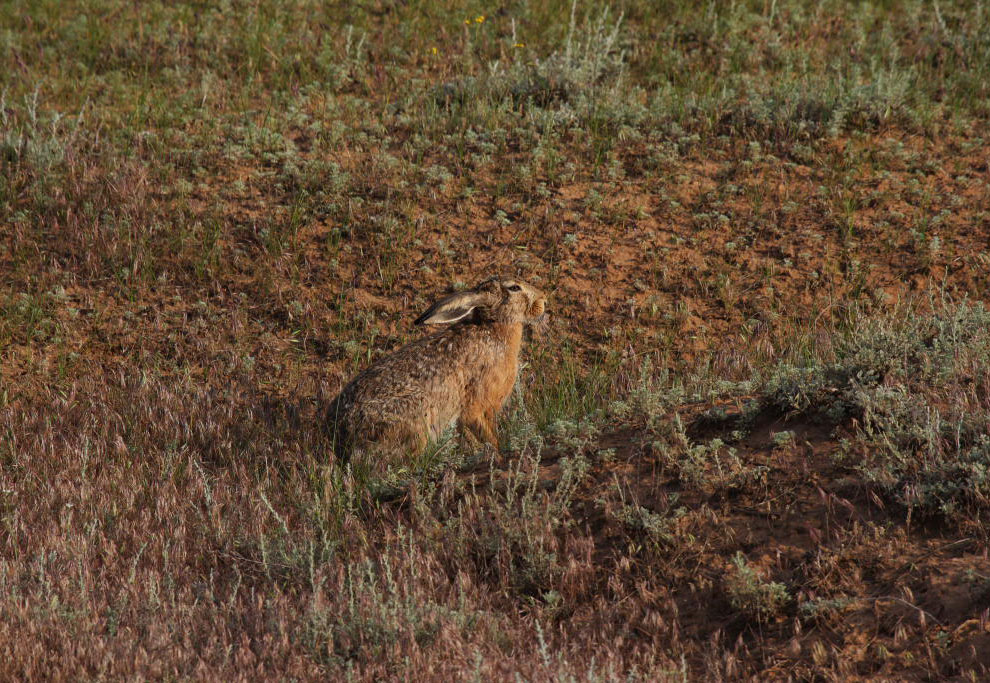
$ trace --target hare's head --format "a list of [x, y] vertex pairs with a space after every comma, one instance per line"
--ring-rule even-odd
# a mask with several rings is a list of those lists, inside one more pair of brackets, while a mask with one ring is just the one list
[[435, 303], [415, 321], [415, 324], [446, 324], [463, 321], [536, 324], [545, 321], [546, 298], [541, 291], [518, 280], [491, 278], [470, 289], [451, 295]]

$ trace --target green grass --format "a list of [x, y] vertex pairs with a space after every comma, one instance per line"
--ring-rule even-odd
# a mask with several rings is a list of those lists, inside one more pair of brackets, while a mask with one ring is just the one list
[[[985, 132], [990, 116], [990, 12], [977, 2], [511, 2], [117, 2], [0, 2], [0, 677], [162, 678], [688, 680], [986, 677], [974, 629], [986, 608], [988, 313], [990, 207]], [[355, 371], [420, 334], [410, 322], [442, 293], [496, 273], [522, 278], [550, 293], [550, 331], [526, 340], [520, 379], [500, 420], [501, 453], [443, 442], [412, 462], [343, 466], [331, 457], [321, 410]]]

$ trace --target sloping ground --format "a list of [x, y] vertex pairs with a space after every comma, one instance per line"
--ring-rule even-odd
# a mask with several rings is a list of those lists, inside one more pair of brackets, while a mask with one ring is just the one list
[[5, 557], [2, 567], [4, 670], [12, 676], [135, 675], [211, 677], [216, 673], [313, 677], [350, 671], [360, 678], [444, 677], [473, 671], [485, 679], [518, 673], [532, 680], [573, 676], [725, 680], [754, 678], [943, 680], [987, 676], [990, 578], [983, 525], [907, 511], [883, 487], [867, 484], [843, 441], [856, 440], [856, 423], [802, 415], [789, 417], [746, 398], [716, 405], [689, 404], [620, 428], [557, 424], [546, 438], [513, 424], [523, 446], [491, 463], [442, 459], [376, 503], [355, 484], [313, 458], [325, 448], [312, 407], [267, 396], [205, 392], [153, 383], [97, 387], [32, 408], [6, 407], [3, 416], [11, 446], [4, 455]]
[[[673, 677], [682, 668], [708, 680], [746, 678], [942, 680], [990, 674], [990, 569], [984, 531], [971, 535], [944, 523], [918, 520], [863, 481], [854, 464], [839, 457], [850, 426], [807, 417], [789, 418], [769, 409], [748, 416], [732, 405], [719, 407], [716, 420], [693, 405], [675, 411], [689, 421], [691, 443], [703, 445], [720, 438], [735, 446], [689, 466], [659, 454], [654, 431], [630, 428], [603, 434], [586, 446], [591, 462], [570, 498], [569, 515], [559, 531], [556, 562], [565, 566], [553, 589], [539, 585], [534, 567], [515, 568], [525, 578], [514, 588], [532, 596], [553, 625], [549, 638], [585, 643], [589, 632], [604, 636], [595, 649], [606, 657], [616, 651], [666, 653], [666, 667], [653, 663]], [[550, 509], [571, 484], [574, 457], [551, 452], [516, 473], [514, 467], [464, 475], [451, 489], [525, 498], [528, 489]], [[466, 496], [441, 490], [437, 497], [453, 507]], [[397, 516], [416, 528], [415, 516]]]
[[[742, 675], [813, 677], [824, 666], [834, 666], [839, 676], [951, 676], [971, 667], [985, 676], [988, 595], [985, 579], [989, 566], [982, 540], [940, 527], [911, 521], [902, 508], [884, 504], [851, 466], [835, 464], [844, 428], [825, 422], [763, 413], [736, 447], [740, 470], [754, 472], [742, 484], [711, 493], [687, 486], [645, 456], [627, 481], [630, 499], [651, 510], [663, 510], [665, 498], [679, 491], [679, 503], [694, 512], [704, 509], [706, 520], [688, 528], [702, 549], [671, 563], [682, 568], [668, 585], [676, 609], [665, 617], [675, 623], [679, 614], [684, 636], [703, 643], [721, 639], [730, 654], [723, 654], [726, 676]], [[791, 598], [782, 605], [771, 603], [761, 587], [772, 581], [782, 582]], [[738, 567], [727, 560], [742, 552], [757, 578], [740, 581]], [[731, 441], [731, 422], [698, 430], [706, 439], [719, 437]], [[775, 445], [774, 434], [790, 435], [782, 445]]]
[[[148, 287], [107, 277], [89, 277], [79, 260], [94, 249], [83, 226], [54, 229], [49, 237], [8, 234], [7, 269], [28, 293], [9, 293], [6, 308], [14, 322], [2, 361], [6, 376], [25, 389], [43, 376], [80, 374], [97, 363], [111, 372], [140, 358], [170, 372], [176, 364], [203, 377], [220, 363], [231, 370], [248, 356], [269, 374], [273, 386], [291, 387], [329, 380], [338, 384], [366, 360], [359, 339], [373, 339], [377, 353], [395, 347], [412, 333], [410, 320], [453, 285], [471, 284], [495, 272], [522, 277], [551, 292], [552, 346], [570, 349], [588, 362], [633, 350], [678, 368], [713, 354], [729, 374], [745, 375], [787, 345], [797, 330], [839, 325], [849, 305], [887, 306], [931, 293], [982, 298], [990, 285], [986, 245], [990, 237], [990, 207], [985, 150], [945, 141], [931, 142], [893, 131], [886, 135], [824, 142], [811, 166], [757, 151], [741, 142], [676, 153], [669, 161], [673, 178], [634, 168], [619, 180], [561, 182], [544, 198], [517, 194], [495, 199], [504, 178], [472, 175], [473, 197], [460, 197], [453, 185], [426, 194], [410, 191], [378, 200], [357, 187], [347, 192], [359, 207], [348, 220], [363, 226], [342, 237], [337, 220], [316, 218], [294, 229], [291, 245], [275, 247], [258, 242], [282, 199], [254, 189], [255, 200], [229, 193], [227, 178], [211, 178], [200, 191], [222, 197], [221, 206], [193, 211], [198, 220], [222, 220], [226, 228], [205, 282], [197, 282], [192, 254], [165, 256], [153, 266], [163, 273]], [[36, 248], [60, 265], [41, 272], [11, 260], [13, 253]], [[398, 203], [408, 227], [400, 234], [384, 235], [371, 227]], [[342, 156], [341, 171], [357, 177], [374, 159], [358, 154]], [[652, 146], [630, 143], [617, 152], [618, 161], [633, 166]], [[155, 204], [169, 200], [143, 188], [123, 201]], [[382, 177], [375, 185], [401, 184], [397, 177]], [[195, 195], [188, 200], [194, 207], [206, 202]], [[74, 232], [84, 243], [65, 242]]]
[[[111, 678], [449, 680], [738, 680], [979, 680], [988, 676], [990, 585], [986, 519], [990, 504], [990, 317], [977, 305], [990, 292], [990, 169], [987, 151], [990, 16], [980, 4], [743, 2], [707, 4], [624, 0], [624, 17], [589, 3], [310, 2], [142, 3], [102, 1], [10, 3], [0, 14], [0, 679]], [[550, 293], [551, 331], [528, 341], [499, 456], [449, 448], [373, 473], [347, 470], [331, 459], [318, 414], [349, 375], [416, 334], [409, 323], [438, 295], [498, 271], [536, 284]]]

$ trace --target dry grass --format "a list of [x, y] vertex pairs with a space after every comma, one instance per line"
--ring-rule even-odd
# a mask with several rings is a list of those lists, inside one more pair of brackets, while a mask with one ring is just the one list
[[[93, 0], [0, 4], [0, 679], [158, 678], [646, 680], [982, 680], [990, 657], [990, 563], [987, 554], [990, 352], [986, 340], [990, 218], [987, 157], [990, 16], [980, 4], [743, 2], [724, 7], [628, 0], [611, 9], [596, 3], [396, 3], [234, 2], [215, 6]], [[529, 343], [496, 458], [443, 445], [384, 474], [349, 469], [332, 460], [320, 414], [347, 376], [417, 333], [409, 323], [438, 292], [475, 281], [495, 269], [551, 291], [551, 329]]]

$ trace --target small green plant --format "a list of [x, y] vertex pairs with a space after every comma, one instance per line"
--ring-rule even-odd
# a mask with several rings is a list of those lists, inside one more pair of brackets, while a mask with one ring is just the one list
[[772, 440], [774, 446], [779, 448], [787, 446], [793, 443], [795, 438], [793, 431], [785, 430], [783, 431], [773, 433]]
[[803, 601], [798, 606], [798, 613], [802, 620], [818, 623], [819, 622], [826, 622], [836, 618], [855, 604], [855, 599], [841, 598], [823, 598]]
[[60, 326], [55, 315], [55, 308], [59, 301], [57, 294], [45, 293], [34, 295], [23, 292], [0, 300], [0, 343], [15, 341], [23, 343], [48, 341], [57, 334]]
[[705, 443], [695, 443], [689, 438], [685, 425], [676, 415], [667, 433], [652, 443], [652, 448], [656, 453], [661, 463], [675, 473], [679, 480], [710, 493], [742, 490], [763, 479], [767, 471], [766, 466], [749, 464], [739, 457], [737, 449], [726, 445], [721, 438], [715, 438]]
[[781, 583], [768, 581], [749, 565], [740, 551], [732, 560], [732, 564], [725, 576], [724, 585], [727, 597], [734, 608], [759, 621], [766, 621], [779, 616], [792, 599], [785, 585]]
[[[670, 514], [665, 515], [649, 510], [641, 505], [629, 504], [623, 504], [611, 515], [632, 530], [644, 533], [651, 544], [656, 548], [661, 548], [671, 545], [675, 539], [675, 521], [686, 513], [686, 509], [682, 507], [674, 510]], [[676, 502], [677, 498], [674, 494], [669, 501], [671, 508]]]

